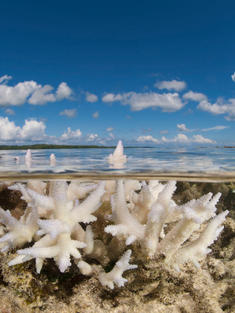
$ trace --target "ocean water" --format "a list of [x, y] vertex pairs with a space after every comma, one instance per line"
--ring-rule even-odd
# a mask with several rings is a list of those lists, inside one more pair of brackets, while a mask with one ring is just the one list
[[[235, 176], [235, 149], [231, 148], [198, 147], [196, 148], [143, 148], [125, 148], [125, 153], [127, 156], [127, 163], [120, 168], [115, 168], [108, 163], [107, 158], [109, 154], [113, 152], [113, 149], [95, 148], [97, 149], [58, 149], [32, 150], [32, 162], [30, 166], [25, 164], [25, 158], [26, 150], [0, 150], [0, 179], [20, 179], [20, 177], [31, 177], [55, 179], [66, 178], [66, 176], [71, 179], [83, 176], [95, 176], [106, 178], [124, 176], [142, 177], [183, 180], [193, 180], [224, 181], [233, 181]], [[51, 167], [49, 158], [52, 153], [56, 155], [56, 164]]]
[[[230, 212], [219, 240], [212, 246], [212, 252], [203, 264], [204, 271], [189, 271], [181, 281], [180, 291], [193, 301], [181, 305], [185, 312], [191, 312], [190, 306], [201, 307], [200, 312], [235, 312], [235, 306], [231, 295], [231, 286], [235, 284], [232, 266], [235, 254], [233, 244], [235, 221], [235, 149], [229, 148], [162, 148], [125, 148], [124, 152], [127, 156], [127, 163], [116, 169], [108, 163], [108, 156], [114, 149], [81, 149], [31, 150], [32, 156], [32, 164], [25, 164], [25, 158], [26, 150], [0, 150], [0, 207], [11, 212], [13, 216], [19, 219], [25, 211], [26, 203], [22, 200], [20, 191], [10, 191], [8, 187], [19, 181], [25, 185], [32, 180], [42, 180], [46, 186], [44, 194], [48, 194], [49, 187], [51, 180], [65, 180], [69, 182], [77, 179], [83, 184], [104, 180], [129, 179], [139, 180], [140, 184], [149, 183], [150, 180], [161, 180], [164, 184], [169, 180], [177, 181], [175, 193], [173, 199], [179, 206], [191, 200], [196, 199], [209, 192], [213, 194], [220, 192], [222, 196], [217, 206], [217, 214], [228, 209]], [[52, 263], [46, 263], [41, 276], [35, 273], [35, 265], [33, 261], [25, 268], [26, 274], [36, 281], [40, 281], [41, 287], [37, 287], [35, 292], [35, 283], [26, 284], [18, 275], [17, 268], [8, 268], [2, 264], [6, 258], [11, 258], [11, 252], [7, 254], [0, 254], [0, 266], [1, 270], [0, 275], [0, 293], [0, 301], [10, 307], [19, 299], [33, 306], [26, 312], [40, 312], [42, 302], [46, 312], [59, 311], [54, 308], [61, 305], [57, 296], [59, 289], [64, 298], [68, 297], [66, 291], [69, 285], [74, 286], [79, 286], [80, 280], [87, 284], [86, 290], [102, 290], [101, 284], [97, 283], [98, 288], [93, 288], [92, 280], [81, 280], [81, 275], [77, 277], [76, 283], [71, 269], [65, 274], [58, 271]], [[146, 278], [138, 277], [138, 268], [134, 274], [137, 282], [133, 293], [140, 303], [144, 303], [147, 299], [138, 294], [138, 285], [147, 290], [154, 280], [148, 278], [158, 276], [160, 292], [151, 291], [149, 296], [156, 309], [159, 305], [166, 306], [166, 311], [160, 312], [169, 312], [167, 300], [170, 293], [172, 308], [178, 305], [179, 286], [171, 283], [172, 278], [170, 273], [159, 270], [167, 277], [161, 287], [161, 274], [146, 271]], [[71, 287], [69, 304], [66, 312], [80, 312], [80, 306], [86, 298], [86, 292], [77, 302], [77, 295], [72, 293]], [[200, 288], [203, 294], [198, 298], [198, 290], [192, 282], [196, 279], [203, 282]], [[208, 294], [216, 294], [212, 299], [208, 311], [203, 311], [204, 303], [208, 303]], [[56, 164], [50, 165], [50, 156], [53, 152], [56, 157]], [[221, 276], [213, 275], [215, 265], [220, 269]], [[94, 293], [91, 303], [95, 302], [98, 294]], [[221, 284], [225, 285], [223, 293], [219, 292]], [[111, 215], [111, 205], [106, 213]], [[127, 312], [132, 312], [132, 302]], [[85, 313], [95, 312], [96, 308], [92, 311], [81, 311]], [[51, 278], [51, 273], [56, 273], [56, 277]], [[26, 308], [21, 307], [19, 312], [23, 312]], [[111, 261], [107, 268], [114, 266]], [[51, 290], [49, 298], [46, 290]], [[165, 292], [166, 297], [158, 297]], [[109, 297], [112, 299], [114, 294], [110, 293]], [[11, 298], [4, 296], [11, 293]], [[129, 288], [128, 282], [124, 288]], [[216, 311], [218, 307], [223, 311]], [[116, 299], [120, 296], [117, 292]], [[73, 304], [74, 311], [70, 308]], [[62, 276], [66, 274], [66, 280]], [[83, 306], [86, 307], [86, 299]], [[108, 304], [112, 309], [112, 303]], [[146, 312], [146, 308], [140, 312]], [[113, 312], [111, 308], [108, 312]], [[134, 261], [136, 256], [133, 254]]]

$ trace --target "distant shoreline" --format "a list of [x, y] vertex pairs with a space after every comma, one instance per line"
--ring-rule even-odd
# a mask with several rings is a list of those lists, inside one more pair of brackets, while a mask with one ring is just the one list
[[[91, 145], [65, 145], [47, 144], [35, 144], [31, 145], [0, 145], [0, 150], [25, 150], [29, 149], [33, 150], [42, 149], [114, 149], [117, 147], [115, 146], [111, 146]], [[140, 148], [157, 148], [157, 146], [126, 146], [123, 148]], [[235, 149], [235, 146], [231, 146], [225, 145], [227, 146], [216, 146], [215, 148]], [[199, 147], [202, 148], [206, 148], [204, 147]]]
[[[109, 146], [89, 145], [63, 145], [45, 144], [36, 144], [32, 145], [0, 145], [0, 150], [22, 150], [33, 149], [31, 150], [40, 149], [109, 149], [113, 148], [112, 149], [116, 148], [116, 146]], [[152, 148], [154, 147], [146, 146], [127, 146], [124, 148]]]

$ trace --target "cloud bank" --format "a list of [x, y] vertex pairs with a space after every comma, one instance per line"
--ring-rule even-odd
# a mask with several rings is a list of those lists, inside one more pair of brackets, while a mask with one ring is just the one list
[[118, 101], [122, 103], [120, 104], [126, 105], [130, 105], [132, 111], [140, 111], [147, 108], [160, 108], [164, 112], [173, 112], [181, 109], [184, 105], [181, 100], [178, 93], [167, 93], [161, 94], [153, 92], [145, 93], [128, 92], [128, 93], [119, 94], [115, 94], [109, 93], [103, 96], [102, 101], [105, 102], [113, 102]]
[[51, 102], [60, 101], [64, 99], [70, 99], [72, 93], [72, 89], [64, 82], [60, 83], [55, 92], [54, 89], [51, 85], [41, 85], [34, 81], [27, 81], [21, 82], [13, 86], [10, 86], [7, 84], [11, 77], [12, 76], [5, 75], [0, 78], [0, 106], [19, 106], [25, 104], [23, 103], [28, 103], [32, 105], [42, 105]]
[[209, 144], [214, 144], [217, 142], [208, 138], [206, 138], [201, 135], [194, 135], [192, 136], [194, 137], [190, 138], [184, 134], [178, 134], [178, 135], [171, 139], [169, 139], [164, 136], [161, 138], [162, 142], [167, 143], [179, 143], [184, 144], [184, 143], [188, 144], [192, 143]]
[[148, 135], [144, 136], [139, 136], [137, 139], [138, 142], [152, 142], [157, 144], [161, 142], [160, 141], [152, 136], [151, 135]]
[[1, 142], [6, 141], [20, 141], [18, 142], [27, 141], [36, 141], [41, 140], [46, 138], [45, 131], [46, 127], [44, 123], [44, 122], [33, 119], [29, 120], [25, 120], [25, 122], [23, 126], [22, 127], [16, 126], [14, 122], [13, 121], [9, 121], [8, 117], [0, 117], [0, 140]]

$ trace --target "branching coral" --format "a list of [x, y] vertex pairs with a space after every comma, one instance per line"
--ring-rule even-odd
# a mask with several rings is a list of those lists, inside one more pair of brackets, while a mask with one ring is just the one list
[[0, 223], [6, 226], [8, 232], [0, 238], [1, 251], [7, 251], [13, 248], [23, 246], [26, 242], [31, 242], [34, 235], [38, 228], [37, 221], [38, 223], [38, 218], [37, 209], [34, 207], [32, 207], [31, 210], [27, 209], [24, 215], [18, 220], [14, 217], [13, 217], [9, 211], [5, 211], [0, 207]]
[[133, 269], [137, 268], [137, 265], [131, 264], [129, 264], [129, 262], [131, 254], [131, 250], [127, 250], [117, 263], [115, 265], [113, 269], [109, 272], [108, 273], [102, 272], [99, 275], [99, 279], [101, 283], [103, 286], [107, 286], [112, 289], [114, 288], [114, 282], [119, 287], [124, 286], [125, 282], [127, 282], [127, 279], [123, 278], [122, 275], [126, 270]]
[[100, 199], [104, 192], [104, 182], [101, 182], [95, 190], [82, 202], [80, 204], [76, 201], [69, 200], [67, 195], [68, 191], [68, 184], [63, 181], [59, 181], [50, 183], [50, 191], [48, 196], [45, 196], [38, 193], [21, 185], [14, 186], [12, 189], [18, 187], [27, 197], [23, 196], [29, 204], [40, 208], [39, 214], [45, 215], [45, 211], [50, 219], [38, 219], [37, 224], [39, 228], [37, 235], [42, 236], [31, 248], [26, 248], [18, 251], [19, 256], [10, 262], [10, 265], [21, 263], [24, 259], [35, 258], [36, 262], [37, 272], [40, 272], [43, 262], [45, 258], [53, 258], [57, 264], [61, 272], [63, 272], [71, 265], [70, 256], [72, 256], [76, 259], [80, 259], [81, 255], [78, 249], [85, 248], [87, 244], [83, 241], [85, 238], [85, 232], [82, 228], [79, 223], [89, 223], [96, 220], [96, 217], [92, 214], [97, 210], [100, 205]]
[[[157, 262], [164, 260], [165, 264], [179, 270], [183, 263], [192, 262], [197, 268], [210, 251], [209, 246], [216, 240], [223, 228], [223, 223], [229, 211], [216, 215], [216, 205], [221, 195], [209, 193], [196, 200], [192, 200], [183, 205], [177, 205], [172, 198], [177, 185], [173, 180], [166, 183], [156, 181], [121, 180], [87, 182], [77, 181], [68, 182], [64, 181], [52, 181], [47, 183], [38, 181], [31, 181], [26, 184], [16, 184], [8, 188], [12, 190], [20, 190], [23, 198], [27, 203], [27, 208], [19, 220], [12, 216], [10, 212], [0, 209], [1, 236], [0, 243], [2, 252], [18, 247], [23, 248], [17, 251], [18, 256], [9, 262], [11, 266], [35, 259], [37, 271], [39, 274], [46, 258], [53, 258], [62, 273], [71, 266], [71, 256], [83, 275], [96, 275], [103, 286], [113, 289], [115, 284], [120, 287], [128, 280], [123, 277], [123, 272], [138, 267], [129, 263], [132, 251], [130, 249], [125, 251], [125, 247], [134, 244], [134, 256], [138, 258], [138, 250], [141, 256], [140, 260], [151, 258]], [[114, 248], [119, 254], [115, 261], [117, 261], [112, 270], [106, 273], [102, 267], [113, 260]], [[115, 249], [113, 240], [117, 240], [118, 244]], [[31, 243], [31, 247], [23, 247], [27, 243]], [[163, 254], [164, 258], [158, 258]]]

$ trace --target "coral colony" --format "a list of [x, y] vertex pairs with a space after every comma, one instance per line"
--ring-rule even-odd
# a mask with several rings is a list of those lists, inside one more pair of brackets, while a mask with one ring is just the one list
[[[228, 210], [216, 215], [216, 205], [220, 197], [220, 192], [213, 196], [211, 192], [198, 199], [190, 201], [182, 205], [177, 205], [172, 199], [176, 186], [175, 180], [164, 183], [155, 180], [143, 181], [118, 179], [96, 182], [73, 181], [69, 183], [65, 181], [51, 181], [47, 183], [41, 181], [31, 180], [25, 184], [17, 183], [7, 187], [11, 190], [19, 190], [28, 205], [24, 213], [19, 220], [12, 216], [10, 212], [0, 209], [0, 246], [2, 253], [17, 248], [17, 256], [8, 263], [10, 267], [30, 260], [35, 259], [37, 274], [41, 271], [45, 259], [52, 258], [61, 272], [65, 272], [71, 265], [72, 258], [83, 275], [96, 275], [102, 285], [113, 289], [115, 284], [119, 287], [123, 286], [127, 281], [123, 276], [127, 270], [136, 269], [138, 265], [130, 264], [132, 249], [138, 256], [138, 248], [140, 253], [146, 260], [150, 258], [156, 262], [162, 262], [178, 271], [182, 270], [182, 265], [187, 262], [191, 262], [199, 269], [200, 263], [211, 250], [207, 248], [216, 240], [223, 229], [222, 225], [228, 212]], [[122, 141], [119, 141], [117, 148], [108, 158], [108, 163], [118, 167], [126, 162], [126, 157], [123, 153]], [[106, 272], [103, 268], [112, 261], [117, 261], [111, 271]], [[25, 162], [31, 165], [32, 161], [31, 152], [27, 151]], [[106, 221], [105, 225], [101, 222], [97, 228], [100, 217]], [[51, 163], [55, 164], [55, 156], [51, 155]], [[194, 233], [199, 233], [197, 240], [192, 238]], [[24, 247], [27, 242], [27, 248]]]

